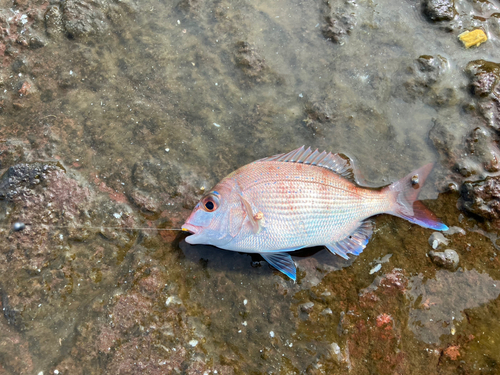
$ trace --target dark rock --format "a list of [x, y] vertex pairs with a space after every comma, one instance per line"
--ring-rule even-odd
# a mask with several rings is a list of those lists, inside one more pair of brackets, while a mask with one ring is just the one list
[[37, 36], [32, 36], [29, 40], [29, 47], [32, 49], [36, 49], [44, 47], [46, 43], [45, 42], [41, 37]]
[[29, 163], [18, 164], [9, 168], [0, 179], [0, 199], [11, 200], [23, 192], [34, 187], [44, 180], [49, 170], [56, 169], [56, 164], [42, 163]]
[[471, 86], [473, 94], [479, 97], [484, 97], [492, 94], [500, 82], [500, 64], [483, 60], [476, 60], [471, 62], [467, 65], [466, 70], [471, 78]]
[[338, 6], [334, 5], [331, 1], [325, 0], [325, 23], [322, 28], [322, 32], [325, 38], [339, 44], [343, 44], [345, 37], [353, 30], [356, 25], [356, 15], [354, 11], [356, 4], [354, 1], [350, 0], [345, 1]]
[[500, 179], [499, 175], [494, 177], [487, 177], [485, 180], [476, 182], [465, 182], [461, 188], [461, 206], [470, 213], [491, 221], [498, 225], [500, 224]]
[[443, 252], [436, 252], [431, 250], [428, 254], [433, 263], [441, 267], [452, 270], [456, 269], [458, 265], [459, 261], [459, 257], [456, 251], [451, 249], [447, 249]]
[[424, 13], [430, 20], [435, 21], [449, 21], [453, 19], [457, 13], [456, 8], [455, 10], [454, 0], [424, 0], [423, 5], [423, 9]]

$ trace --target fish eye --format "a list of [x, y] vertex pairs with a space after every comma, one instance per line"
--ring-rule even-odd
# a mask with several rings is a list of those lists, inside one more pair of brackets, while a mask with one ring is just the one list
[[212, 194], [211, 194], [207, 196], [202, 200], [202, 206], [204, 210], [208, 212], [212, 212], [216, 210], [219, 206], [219, 200], [217, 196]]

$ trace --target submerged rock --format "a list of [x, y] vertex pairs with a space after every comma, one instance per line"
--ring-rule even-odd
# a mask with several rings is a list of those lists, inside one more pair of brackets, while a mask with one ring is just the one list
[[427, 18], [433, 21], [449, 21], [453, 19], [457, 13], [456, 8], [455, 10], [454, 0], [424, 0], [423, 5], [423, 11]]
[[447, 249], [443, 252], [436, 252], [431, 250], [428, 254], [433, 263], [441, 267], [452, 270], [456, 269], [458, 265], [459, 261], [459, 257], [456, 251], [451, 249]]
[[325, 1], [325, 23], [322, 28], [322, 32], [325, 38], [339, 44], [343, 44], [345, 37], [353, 30], [356, 25], [356, 15], [354, 11], [356, 4], [353, 0], [347, 0], [337, 6], [329, 1]]
[[407, 72], [410, 76], [403, 85], [405, 89], [401, 94], [406, 102], [411, 102], [418, 98], [424, 101], [430, 106], [440, 107], [452, 104], [456, 102], [456, 95], [455, 90], [451, 87], [441, 85], [442, 78], [448, 69], [448, 63], [447, 59], [439, 55], [435, 56], [427, 55], [422, 55], [413, 61], [412, 65], [408, 67]]
[[268, 69], [265, 59], [261, 57], [256, 48], [247, 42], [241, 41], [237, 43], [237, 47], [236, 60], [238, 65], [247, 77], [254, 78], [258, 82], [263, 81], [263, 76]]
[[497, 131], [500, 131], [500, 64], [483, 60], [470, 61], [466, 68], [471, 80], [471, 91], [477, 101], [479, 113], [490, 126]]
[[470, 155], [488, 172], [496, 172], [500, 170], [499, 161], [500, 157], [498, 147], [494, 146], [493, 137], [486, 129], [477, 126], [471, 133], [467, 139], [468, 147]]

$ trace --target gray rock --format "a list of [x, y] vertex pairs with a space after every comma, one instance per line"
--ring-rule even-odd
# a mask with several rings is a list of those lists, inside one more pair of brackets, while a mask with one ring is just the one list
[[449, 240], [445, 238], [443, 234], [440, 232], [434, 232], [429, 238], [428, 240], [429, 244], [434, 250], [438, 248], [441, 244], [447, 245], [449, 242]]
[[434, 264], [447, 269], [453, 270], [457, 268], [459, 261], [459, 257], [456, 251], [451, 249], [447, 249], [443, 252], [436, 252], [431, 250], [428, 254]]

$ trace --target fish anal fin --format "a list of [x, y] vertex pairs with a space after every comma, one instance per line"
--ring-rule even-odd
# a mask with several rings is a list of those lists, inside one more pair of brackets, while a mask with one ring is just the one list
[[318, 150], [312, 151], [310, 147], [306, 149], [304, 146], [285, 154], [279, 154], [259, 160], [255, 162], [273, 161], [299, 163], [322, 167], [330, 170], [341, 176], [354, 182], [354, 173], [351, 164], [351, 160], [346, 155], [338, 153], [338, 154], [327, 153], [326, 151], [320, 152]]
[[349, 259], [348, 254], [359, 255], [363, 251], [367, 244], [373, 232], [373, 225], [372, 221], [368, 219], [362, 222], [358, 228], [348, 236], [341, 240], [332, 244], [325, 245], [328, 249], [332, 253], [340, 256], [345, 259]]
[[280, 252], [279, 253], [275, 252], [270, 252], [266, 253], [261, 251], [260, 255], [271, 265], [278, 270], [286, 275], [290, 278], [295, 281], [296, 279], [296, 268], [294, 263], [290, 255], [286, 253]]

